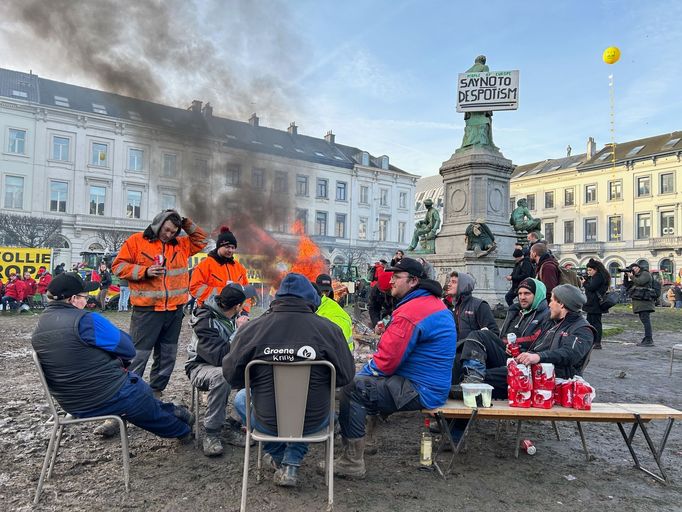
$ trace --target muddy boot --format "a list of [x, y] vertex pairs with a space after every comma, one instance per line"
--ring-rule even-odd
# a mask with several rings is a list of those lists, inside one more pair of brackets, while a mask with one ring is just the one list
[[185, 423], [192, 428], [194, 425], [195, 418], [193, 414], [185, 407], [181, 405], [177, 404], [172, 404], [176, 407], [173, 412], [176, 417]]
[[115, 436], [119, 433], [119, 424], [117, 420], [107, 419], [103, 424], [99, 426], [94, 430], [94, 434], [101, 436], [105, 438], [109, 438]]
[[366, 471], [364, 459], [365, 442], [365, 438], [347, 439], [347, 444], [341, 456], [334, 460], [334, 473], [336, 476], [352, 478], [364, 478]]
[[296, 487], [299, 467], [285, 464], [282, 464], [276, 471], [273, 476], [273, 480], [276, 485], [284, 487]]
[[641, 342], [636, 344], [636, 346], [643, 347], [650, 347], [654, 346], [654, 343], [652, 338], [648, 337], [644, 337]]
[[370, 455], [375, 455], [378, 450], [378, 440], [376, 434], [377, 429], [381, 420], [378, 415], [368, 415], [366, 418], [366, 433], [365, 454]]
[[220, 437], [220, 432], [214, 432], [206, 431], [206, 434], [203, 440], [203, 452], [205, 456], [211, 457], [218, 456], [223, 454], [223, 446]]

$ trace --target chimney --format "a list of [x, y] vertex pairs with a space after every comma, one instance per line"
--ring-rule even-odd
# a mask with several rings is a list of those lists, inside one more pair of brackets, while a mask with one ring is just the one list
[[209, 119], [212, 118], [213, 110], [213, 108], [210, 103], [207, 102], [205, 106], [203, 107], [202, 112], [205, 118]]
[[254, 111], [248, 121], [251, 126], [258, 127], [259, 125], [259, 119], [255, 112]]
[[329, 130], [324, 137], [325, 141], [330, 144], [333, 145], [334, 145], [335, 141], [335, 135], [331, 132], [333, 131]]
[[297, 135], [297, 127], [295, 123], [296, 122], [291, 122], [287, 130], [289, 134], [293, 135]]
[[189, 110], [194, 113], [201, 113], [202, 107], [202, 101], [197, 100], [193, 100], [188, 110]]
[[587, 156], [586, 154], [587, 159], [591, 159], [596, 153], [596, 144], [593, 137], [589, 137], [588, 139], [587, 146]]

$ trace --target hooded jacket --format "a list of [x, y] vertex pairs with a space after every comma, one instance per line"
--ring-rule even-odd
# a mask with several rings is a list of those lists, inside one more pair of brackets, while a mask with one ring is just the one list
[[202, 305], [209, 297], [219, 294], [228, 282], [234, 282], [245, 286], [249, 284], [246, 269], [241, 263], [233, 258], [223, 258], [219, 256], [216, 248], [202, 260], [199, 263], [193, 270], [190, 282], [190, 294], [197, 299], [198, 305]]
[[[301, 297], [289, 294], [282, 296], [278, 293], [277, 297], [271, 304], [270, 309], [241, 328], [234, 338], [229, 352], [223, 361], [223, 375], [233, 388], [243, 388], [245, 368], [253, 360], [292, 362], [309, 359], [330, 361], [336, 369], [336, 387], [343, 387], [354, 378], [355, 367], [352, 355], [348, 348], [341, 329], [328, 320], [314, 314], [320, 302], [314, 303]], [[274, 431], [277, 425], [272, 368], [256, 366], [251, 372], [250, 379], [255, 416], [258, 422]], [[327, 417], [329, 409], [329, 370], [323, 367], [312, 367], [310, 377], [307, 407], [305, 417], [305, 428], [312, 428], [320, 424]], [[313, 294], [318, 295], [308, 282]]]
[[[172, 311], [184, 305], [188, 299], [188, 261], [189, 257], [201, 251], [206, 245], [207, 233], [187, 218], [182, 219], [182, 227], [178, 229], [175, 237], [167, 243], [162, 243], [157, 234], [164, 223], [172, 216], [180, 216], [173, 210], [165, 210], [156, 216], [144, 232], [134, 234], [126, 240], [112, 265], [112, 269], [117, 276], [129, 282], [131, 304], [137, 309], [160, 311]], [[165, 275], [148, 277], [146, 273], [147, 269], [154, 264], [154, 258], [161, 254], [164, 258]], [[188, 236], [178, 236], [182, 228]]]
[[196, 308], [189, 321], [189, 325], [192, 329], [192, 336], [187, 348], [187, 354], [188, 358], [185, 364], [185, 370], [188, 377], [197, 366], [204, 364], [220, 367], [224, 358], [230, 350], [230, 344], [237, 330], [234, 318], [226, 317], [223, 310], [217, 305], [215, 296], [210, 296], [202, 306]]
[[550, 313], [546, 298], [546, 292], [545, 285], [537, 279], [533, 279], [536, 287], [536, 292], [532, 303], [529, 309], [523, 311], [519, 303], [515, 303], [510, 306], [501, 329], [501, 338], [505, 340], [507, 333], [513, 333], [517, 335], [517, 342], [521, 347], [522, 351], [526, 351], [530, 345], [538, 339], [546, 322], [548, 322]]
[[499, 337], [500, 331], [488, 303], [482, 299], [471, 296], [475, 286], [473, 277], [465, 273], [460, 273], [458, 277], [457, 293], [453, 308], [453, 314], [457, 329], [457, 339], [462, 340], [468, 336], [470, 332], [481, 329], [485, 327]]
[[445, 403], [450, 387], [452, 367], [458, 340], [453, 317], [440, 299], [442, 288], [438, 282], [421, 278], [419, 287], [403, 297], [397, 305], [379, 342], [377, 351], [372, 358], [357, 374], [380, 377], [395, 375], [399, 375], [410, 381], [417, 392], [422, 406], [430, 409], [439, 407]]
[[517, 290], [520, 283], [526, 278], [533, 277], [535, 273], [533, 264], [530, 260], [526, 254], [520, 261], [516, 262], [512, 271], [511, 276], [512, 290]]
[[540, 355], [540, 363], [550, 363], [554, 364], [557, 378], [569, 379], [577, 375], [581, 375], [588, 362], [593, 343], [595, 330], [583, 317], [579, 312], [569, 312], [564, 319], [557, 321], [551, 321], [547, 323], [539, 339], [531, 345], [529, 350]]
[[52, 279], [50, 272], [45, 272], [39, 276], [39, 279], [37, 285], [37, 293], [44, 294], [47, 292], [47, 288]]

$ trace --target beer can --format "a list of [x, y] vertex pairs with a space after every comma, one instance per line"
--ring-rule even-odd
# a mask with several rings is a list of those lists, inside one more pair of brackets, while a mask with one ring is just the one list
[[521, 449], [529, 455], [534, 455], [536, 452], [536, 448], [531, 440], [526, 439], [522, 441], [521, 441], [520, 445]]
[[162, 254], [158, 254], [160, 255], [155, 256], [154, 260], [154, 264], [156, 265], [163, 266], [164, 261], [164, 257]]

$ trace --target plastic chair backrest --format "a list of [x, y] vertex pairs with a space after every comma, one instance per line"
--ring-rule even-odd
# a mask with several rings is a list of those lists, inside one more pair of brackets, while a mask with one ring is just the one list
[[52, 415], [56, 422], [58, 421], [59, 415], [53, 398], [47, 383], [38, 354], [34, 351], [32, 351], [32, 355], [35, 365], [37, 369], [40, 380], [46, 395], [48, 405], [50, 409]]
[[[336, 374], [334, 366], [328, 361], [277, 362], [254, 360], [247, 365], [245, 372], [245, 385], [248, 389], [250, 385], [250, 369], [256, 365], [272, 366], [277, 423], [277, 437], [294, 438], [302, 437], [304, 428], [305, 416], [307, 405], [311, 370], [313, 366], [327, 366], [330, 370], [330, 400], [333, 405], [334, 399]], [[247, 403], [247, 411], [251, 410]]]

